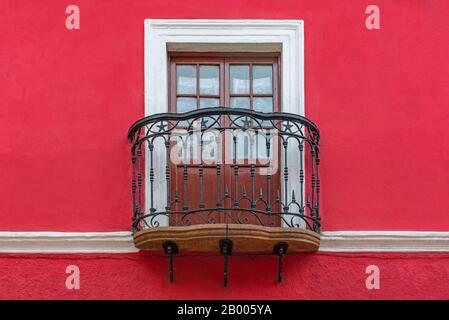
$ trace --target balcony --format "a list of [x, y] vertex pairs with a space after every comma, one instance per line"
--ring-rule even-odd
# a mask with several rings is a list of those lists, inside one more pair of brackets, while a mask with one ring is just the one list
[[132, 224], [135, 246], [144, 250], [163, 250], [167, 253], [198, 252], [244, 252], [277, 253], [294, 252], [317, 251], [320, 241], [320, 226], [319, 131], [313, 123], [304, 117], [287, 113], [263, 113], [250, 110], [219, 107], [202, 109], [180, 114], [165, 113], [146, 117], [134, 123], [129, 130], [128, 137], [131, 143], [133, 219]]

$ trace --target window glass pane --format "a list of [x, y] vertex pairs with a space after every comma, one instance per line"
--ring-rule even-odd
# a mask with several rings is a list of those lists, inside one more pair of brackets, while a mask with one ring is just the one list
[[177, 149], [177, 157], [179, 158], [175, 160], [183, 163], [192, 164], [191, 160], [198, 159], [199, 145], [198, 137], [195, 135], [188, 135], [184, 134], [178, 136], [176, 145]]
[[190, 98], [182, 97], [178, 97], [177, 100], [177, 112], [180, 113], [181, 113], [194, 110], [196, 109], [196, 98]]
[[272, 92], [272, 66], [260, 65], [254, 65], [252, 70], [253, 72], [253, 93], [256, 94], [271, 94]]
[[267, 140], [265, 136], [263, 135], [257, 135], [255, 141], [256, 142], [255, 145], [256, 150], [255, 155], [259, 160], [262, 159], [266, 159], [268, 158], [267, 153], [267, 149], [266, 144]]
[[177, 65], [176, 68], [177, 94], [196, 94], [196, 66], [192, 65]]
[[[210, 98], [200, 98], [200, 108], [219, 107], [220, 103], [220, 99]], [[218, 121], [214, 124], [214, 122], [220, 117], [218, 116], [212, 116], [203, 119], [204, 123], [205, 121], [204, 126], [208, 127], [212, 125], [214, 126], [212, 127], [217, 127], [220, 125]]]
[[[242, 132], [237, 133], [237, 139], [236, 148], [237, 154], [236, 158], [239, 159], [248, 159], [249, 157], [249, 140], [250, 138], [247, 132]], [[232, 157], [234, 157], [233, 139], [231, 143], [232, 151]]]
[[[264, 112], [268, 113], [273, 111], [273, 98], [271, 97], [254, 97], [253, 100], [253, 108], [255, 111]], [[259, 122], [261, 125], [266, 126], [271, 124], [271, 122], [267, 120]]]
[[[202, 139], [203, 143], [202, 155], [203, 159], [206, 163], [207, 164], [214, 164], [217, 162], [219, 154], [219, 147], [217, 143], [217, 138], [214, 132], [205, 132], [203, 135]], [[210, 160], [215, 160], [213, 161]]]
[[217, 95], [219, 94], [219, 67], [217, 66], [200, 66], [200, 94], [204, 94]]
[[[196, 103], [197, 99], [195, 98], [178, 97], [177, 100], [177, 113], [182, 113], [194, 110], [196, 109]], [[180, 121], [179, 124], [181, 126], [189, 126], [189, 121], [185, 120], [184, 121]]]
[[249, 109], [250, 107], [250, 98], [248, 97], [231, 97], [230, 100], [230, 107], [233, 108], [242, 108]]
[[272, 112], [273, 110], [273, 98], [271, 97], [254, 97], [253, 100], [253, 107], [255, 111], [264, 112]]
[[249, 71], [249, 65], [230, 65], [230, 90], [231, 94], [244, 94], [250, 92]]
[[220, 101], [219, 99], [211, 98], [200, 98], [200, 108], [217, 107], [219, 107]]
[[[230, 107], [233, 108], [239, 108], [250, 109], [250, 98], [248, 97], [231, 97], [230, 102]], [[241, 126], [245, 125], [245, 118], [237, 116], [230, 116], [231, 120], [235, 121], [235, 125]]]

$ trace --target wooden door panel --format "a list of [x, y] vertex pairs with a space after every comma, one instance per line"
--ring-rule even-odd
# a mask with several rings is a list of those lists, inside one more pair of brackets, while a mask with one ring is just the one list
[[[217, 208], [218, 192], [218, 183], [216, 166], [204, 166], [203, 171], [202, 188], [200, 186], [200, 182], [199, 165], [187, 165], [187, 172], [183, 165], [172, 166], [172, 184], [174, 187], [170, 196], [173, 200], [177, 195], [178, 201], [172, 206], [174, 210], [178, 212], [170, 217], [170, 225], [184, 225], [210, 223], [219, 223], [223, 222], [223, 212], [214, 210], [205, 210], [208, 209], [213, 209]], [[220, 182], [220, 189], [223, 190], [224, 183]], [[190, 212], [187, 214], [181, 213], [184, 211]], [[202, 196], [200, 190], [202, 189]]]
[[[238, 207], [249, 210], [253, 209], [264, 212], [279, 212], [281, 209], [277, 201], [277, 190], [280, 192], [279, 173], [271, 175], [269, 184], [266, 175], [262, 175], [258, 174], [260, 167], [255, 165], [254, 186], [252, 186], [251, 170], [249, 165], [239, 165], [237, 189], [236, 188], [234, 169], [234, 165], [230, 165], [226, 168], [228, 178], [229, 190], [231, 197], [235, 199], [237, 190], [238, 203]], [[278, 216], [266, 214], [257, 214], [254, 212], [240, 211], [236, 209], [233, 213], [231, 210], [231, 217], [230, 222], [239, 223], [245, 223], [269, 226], [280, 226], [280, 220]], [[231, 207], [235, 207], [235, 203], [231, 202]]]
[[[269, 187], [267, 183], [267, 175], [259, 175], [259, 170], [262, 166], [256, 165], [255, 170], [253, 192], [252, 191], [252, 178], [249, 164], [240, 166], [237, 179], [234, 174], [234, 167], [231, 161], [223, 159], [218, 178], [216, 165], [203, 166], [202, 183], [200, 176], [200, 166], [188, 164], [187, 169], [182, 165], [171, 165], [171, 180], [172, 189], [171, 198], [174, 199], [177, 193], [178, 201], [174, 203], [172, 211], [182, 212], [170, 216], [170, 224], [177, 225], [228, 222], [229, 223], [245, 223], [272, 226], [281, 226], [279, 217], [262, 214], [256, 216], [253, 212], [238, 210], [238, 208], [267, 212], [267, 201], [271, 202], [268, 209], [272, 212], [278, 212], [282, 209], [276, 201], [280, 187], [280, 173], [276, 172], [272, 174]], [[247, 99], [247, 109], [264, 108], [263, 99], [271, 99], [271, 107], [260, 111], [279, 111], [279, 76], [278, 57], [233, 57], [229, 58], [216, 56], [203, 57], [196, 55], [189, 57], [184, 55], [174, 57], [170, 57], [170, 112], [177, 112], [177, 98], [196, 100], [196, 109], [203, 107], [201, 100], [212, 98], [201, 93], [200, 66], [209, 65], [219, 66], [220, 91], [219, 96], [214, 96], [215, 101], [219, 99], [221, 107], [229, 107], [234, 105], [237, 99]], [[249, 81], [249, 90], [230, 94], [229, 74], [231, 65], [251, 65], [248, 70], [252, 70], [253, 65], [272, 66], [272, 90], [257, 92], [253, 76], [253, 71], [249, 71], [246, 81]], [[176, 91], [176, 64], [196, 66], [196, 86], [196, 93], [191, 92], [187, 94]], [[222, 135], [223, 141], [221, 155], [226, 155], [226, 145], [232, 145], [232, 135]], [[225, 209], [221, 211], [206, 211], [207, 208], [216, 208], [221, 206]], [[223, 119], [221, 125], [225, 126], [230, 124]], [[192, 102], [190, 108], [195, 107]], [[188, 214], [181, 214], [184, 210]]]

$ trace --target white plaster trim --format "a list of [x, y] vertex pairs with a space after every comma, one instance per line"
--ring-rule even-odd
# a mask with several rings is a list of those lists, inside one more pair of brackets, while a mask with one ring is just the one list
[[270, 43], [282, 45], [282, 111], [304, 115], [304, 22], [300, 20], [199, 20], [145, 19], [144, 61], [145, 89], [145, 116], [168, 111], [168, 90], [167, 45], [171, 43], [203, 43], [239, 44], [265, 44]]
[[[304, 22], [300, 20], [208, 20], [145, 19], [144, 26], [145, 30], [144, 49], [145, 103], [145, 116], [168, 112], [168, 79], [167, 52], [169, 44], [225, 44], [230, 48], [246, 44], [266, 46], [266, 44], [276, 44], [281, 46], [282, 72], [282, 84], [281, 105], [282, 111], [304, 116]], [[154, 197], [162, 207], [166, 205], [166, 184], [165, 177], [157, 174], [154, 178]], [[165, 172], [165, 150], [162, 143], [154, 143], [154, 172]], [[290, 157], [288, 164], [291, 176], [299, 176], [299, 164]], [[289, 179], [288, 184], [288, 190], [300, 190], [299, 180]], [[168, 219], [164, 216], [158, 216], [157, 220], [161, 226], [168, 225]], [[150, 207], [150, 188], [146, 187], [146, 208]], [[148, 160], [146, 166], [146, 174], [150, 173]], [[293, 149], [294, 145], [290, 143], [289, 148]], [[146, 182], [150, 180], [147, 175]]]
[[328, 231], [322, 233], [319, 251], [328, 252], [449, 252], [449, 232], [432, 232], [410, 231]]
[[130, 232], [122, 231], [124, 232], [0, 232], [0, 252], [3, 253], [119, 253], [134, 252], [138, 251], [134, 246], [132, 236]]
[[[125, 231], [120, 232], [0, 232], [0, 253], [129, 253], [139, 251], [134, 247], [132, 233]], [[320, 252], [449, 252], [449, 232], [392, 231], [324, 231], [321, 236]]]

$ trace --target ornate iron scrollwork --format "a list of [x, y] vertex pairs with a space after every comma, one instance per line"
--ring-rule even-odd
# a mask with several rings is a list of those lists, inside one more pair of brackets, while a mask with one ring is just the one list
[[[132, 125], [128, 133], [128, 138], [132, 144], [131, 151], [132, 177], [131, 184], [133, 212], [132, 232], [164, 225], [177, 226], [187, 226], [193, 223], [213, 224], [218, 222], [230, 224], [257, 224], [268, 227], [278, 226], [308, 229], [320, 233], [320, 168], [319, 131], [314, 123], [302, 116], [281, 112], [265, 113], [244, 109], [219, 107], [202, 109], [180, 114], [163, 113], [143, 118]], [[273, 253], [279, 256], [279, 268], [278, 281], [282, 281], [282, 261], [288, 246], [285, 242], [275, 246]], [[227, 286], [227, 259], [233, 246], [229, 239], [219, 245], [225, 260], [224, 283]], [[178, 251], [175, 243], [165, 243], [164, 249], [170, 259], [170, 279], [173, 280], [172, 256]], [[205, 185], [206, 167], [210, 180], [211, 168], [215, 173], [216, 187], [212, 189], [210, 181]], [[176, 162], [178, 179], [174, 184], [173, 163]], [[205, 201], [206, 193], [209, 198], [213, 195], [214, 201]], [[193, 174], [198, 183], [190, 183]], [[197, 195], [198, 199], [193, 202], [191, 194]], [[223, 142], [229, 149], [222, 151]], [[272, 165], [276, 159], [277, 165]], [[264, 161], [268, 164], [260, 165]]]

